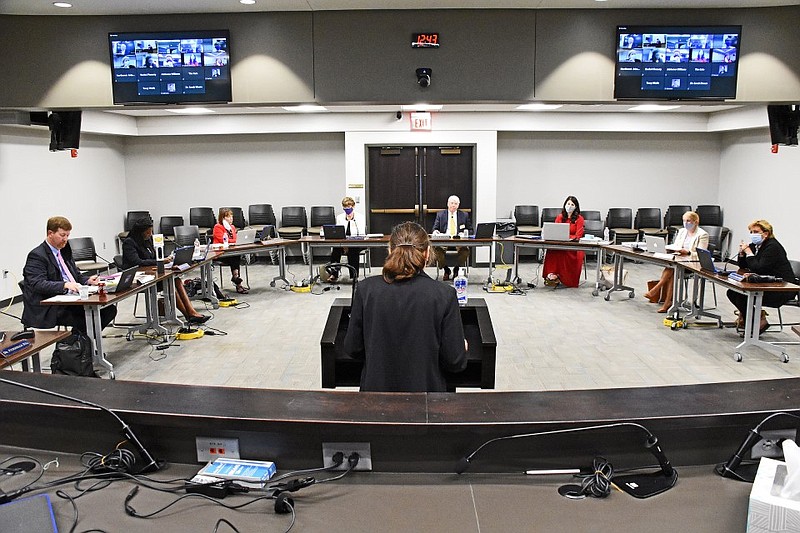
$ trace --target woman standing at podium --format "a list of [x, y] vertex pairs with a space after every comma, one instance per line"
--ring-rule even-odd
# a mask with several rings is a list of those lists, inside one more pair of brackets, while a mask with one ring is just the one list
[[[543, 276], [545, 284], [549, 286], [555, 286], [562, 284], [567, 287], [578, 287], [584, 260], [584, 252], [577, 250], [561, 250], [551, 249], [546, 251], [543, 269]], [[572, 241], [584, 237], [584, 218], [581, 213], [579, 203], [575, 196], [568, 196], [564, 202], [561, 213], [555, 219], [555, 223], [570, 223], [569, 236]]]
[[455, 291], [452, 286], [436, 282], [423, 271], [431, 255], [429, 236], [422, 226], [412, 222], [406, 222], [394, 227], [390, 239], [389, 254], [383, 268], [383, 275], [370, 277], [359, 284], [353, 298], [350, 319], [343, 350], [352, 357], [364, 361], [360, 387], [362, 391], [395, 392], [445, 392], [447, 387], [443, 371], [458, 372], [465, 369], [467, 362], [467, 346]]

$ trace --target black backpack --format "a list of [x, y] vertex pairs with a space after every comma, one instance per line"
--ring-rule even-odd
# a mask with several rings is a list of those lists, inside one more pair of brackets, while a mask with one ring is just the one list
[[94, 377], [98, 377], [93, 368], [92, 345], [91, 338], [80, 332], [74, 331], [70, 336], [56, 343], [56, 347], [51, 358], [51, 370], [53, 374], [60, 374], [76, 376]]

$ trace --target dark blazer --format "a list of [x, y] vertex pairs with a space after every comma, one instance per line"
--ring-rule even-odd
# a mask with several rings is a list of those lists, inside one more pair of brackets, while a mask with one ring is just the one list
[[[23, 271], [23, 299], [24, 305], [22, 317], [22, 321], [25, 326], [44, 329], [56, 327], [57, 323], [58, 306], [42, 306], [39, 302], [53, 296], [66, 293], [62, 274], [58, 264], [47, 242], [43, 242], [28, 254]], [[87, 284], [89, 276], [82, 274], [72, 258], [72, 252], [68, 242], [65, 247], [61, 250], [61, 254], [74, 279], [81, 284]]]
[[[448, 229], [449, 211], [446, 209], [441, 211], [437, 212], [433, 227], [433, 231], [437, 230], [442, 233], [447, 233]], [[465, 212], [459, 210], [456, 211], [457, 225], [457, 232], [460, 233], [463, 229], [472, 230], [472, 228], [469, 215]]]
[[774, 238], [770, 237], [757, 247], [755, 254], [751, 258], [744, 255], [739, 255], [737, 261], [739, 266], [757, 274], [778, 276], [787, 282], [794, 283], [795, 279], [793, 271], [785, 250], [781, 244]]
[[423, 272], [411, 279], [388, 283], [380, 276], [373, 276], [358, 284], [354, 297], [349, 324], [344, 343], [344, 352], [356, 359], [364, 360], [361, 382], [361, 391], [406, 392], [446, 392], [446, 382], [442, 371], [457, 372], [466, 369], [467, 355], [464, 345], [464, 333], [455, 291], [452, 286], [435, 281]]
[[127, 269], [136, 266], [154, 266], [157, 264], [154, 247], [151, 240], [145, 243], [144, 247], [130, 236], [122, 241], [122, 255], [123, 269]]

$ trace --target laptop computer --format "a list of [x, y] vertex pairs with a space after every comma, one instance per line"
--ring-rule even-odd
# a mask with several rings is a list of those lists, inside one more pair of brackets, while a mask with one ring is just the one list
[[233, 244], [237, 246], [240, 245], [251, 244], [255, 242], [256, 234], [258, 230], [254, 229], [246, 229], [237, 232], [237, 241]]
[[476, 228], [475, 233], [471, 238], [478, 239], [484, 239], [493, 238], [496, 226], [495, 221], [490, 223], [478, 223]]
[[341, 225], [322, 225], [323, 234], [325, 239], [345, 239], [345, 226]]
[[544, 222], [541, 233], [542, 239], [548, 241], [569, 241], [570, 239], [569, 231], [570, 227], [569, 223]]
[[[165, 268], [169, 269], [191, 264], [193, 261], [194, 246], [177, 247], [174, 251], [174, 257], [172, 262], [165, 264]], [[209, 246], [205, 249], [208, 250]]]
[[122, 292], [130, 289], [134, 282], [136, 274], [138, 270], [138, 266], [134, 266], [122, 272], [117, 281], [116, 284], [108, 285], [106, 289], [108, 293]]
[[696, 250], [700, 264], [701, 270], [721, 276], [728, 276], [731, 271], [721, 270], [717, 269], [714, 263], [712, 252], [706, 249], [697, 248]]

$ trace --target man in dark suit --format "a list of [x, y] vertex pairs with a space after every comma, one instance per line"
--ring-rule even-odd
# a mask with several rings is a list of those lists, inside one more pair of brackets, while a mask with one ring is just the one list
[[[448, 198], [448, 208], [437, 213], [432, 232], [435, 235], [439, 235], [444, 234], [452, 237], [462, 233], [464, 230], [471, 231], [471, 222], [468, 214], [458, 210], [460, 204], [460, 200], [458, 196], [453, 195]], [[445, 247], [434, 247], [434, 253], [438, 264], [444, 267], [444, 274], [443, 281], [449, 281], [451, 272], [449, 267], [445, 265]], [[469, 249], [466, 247], [457, 247], [457, 265], [454, 267], [453, 274], [454, 279], [458, 274], [459, 266], [467, 263], [469, 256]]]
[[[87, 276], [81, 273], [74, 261], [68, 241], [72, 226], [68, 219], [59, 216], [48, 219], [46, 240], [28, 254], [23, 271], [23, 296], [24, 306], [22, 320], [24, 326], [47, 329], [59, 325], [70, 326], [86, 334], [86, 324], [82, 306], [44, 306], [39, 304], [43, 300], [60, 294], [77, 293], [81, 285], [97, 285], [98, 276]], [[116, 306], [107, 306], [101, 310], [101, 327], [107, 326], [116, 315]]]

